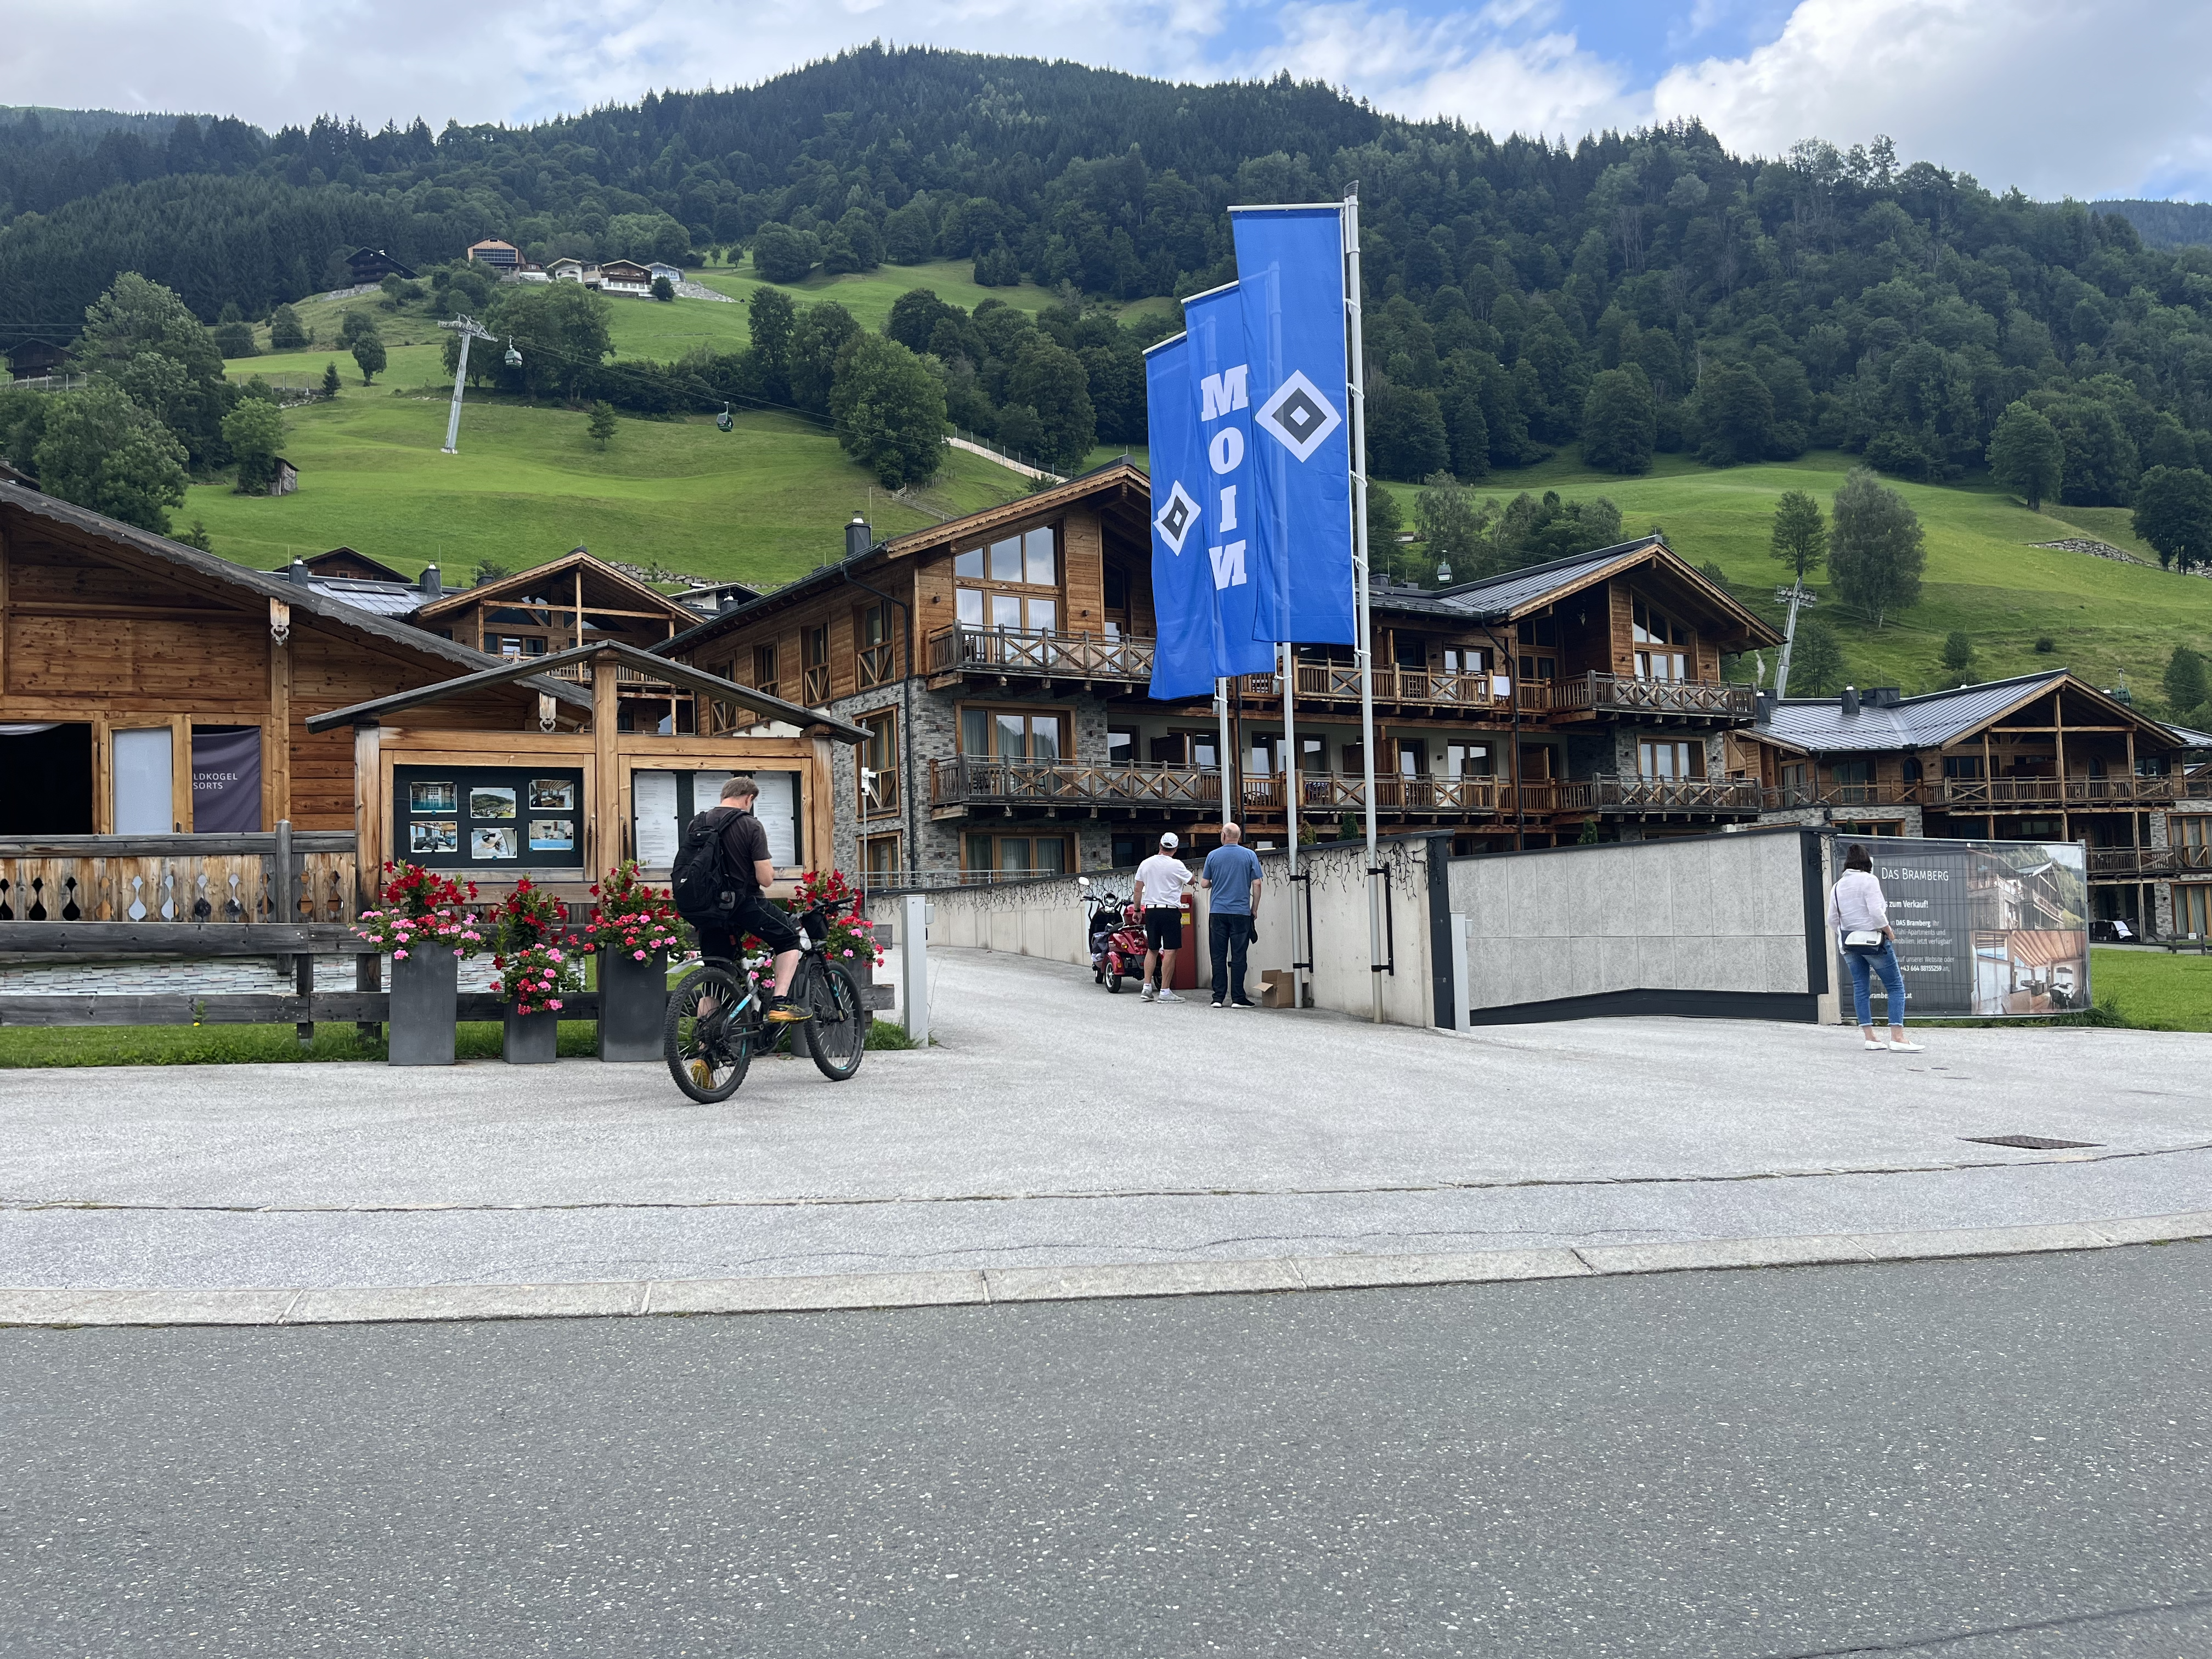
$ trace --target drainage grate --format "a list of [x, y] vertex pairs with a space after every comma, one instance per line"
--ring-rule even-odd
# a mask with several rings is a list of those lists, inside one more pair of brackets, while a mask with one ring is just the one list
[[2024, 1134], [2009, 1134], [1987, 1137], [1966, 1137], [1962, 1139], [1972, 1143], [2030, 1150], [2075, 1149], [2098, 1146], [2103, 1143], [2090, 1143]]

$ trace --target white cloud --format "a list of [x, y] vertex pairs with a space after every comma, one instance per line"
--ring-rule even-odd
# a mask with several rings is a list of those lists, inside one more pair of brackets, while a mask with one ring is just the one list
[[1970, 172], [1992, 190], [2016, 185], [2038, 198], [2188, 190], [2201, 195], [2212, 182], [2212, 8], [2155, 0], [1802, 0], [1778, 39], [1741, 58], [1676, 66], [1657, 82], [1651, 106], [1660, 118], [1698, 115], [1730, 148], [1775, 155], [1799, 138], [1818, 135], [1845, 145], [1885, 131], [1896, 139], [1901, 157]]

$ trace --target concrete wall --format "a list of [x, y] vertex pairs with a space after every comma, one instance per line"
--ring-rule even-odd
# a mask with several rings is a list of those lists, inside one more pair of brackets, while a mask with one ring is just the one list
[[[933, 894], [930, 945], [983, 948], [1088, 966], [1086, 913], [1075, 877], [1000, 886], [943, 890]], [[1365, 1017], [1373, 1010], [1364, 844], [1305, 848], [1300, 854], [1301, 872], [1310, 875], [1314, 945], [1309, 994], [1313, 1006]], [[1379, 861], [1389, 870], [1391, 933], [1395, 943], [1395, 972], [1382, 975], [1386, 1018], [1392, 1023], [1432, 1024], [1436, 1004], [1430, 955], [1429, 841], [1400, 838], [1383, 843]], [[1287, 880], [1287, 852], [1260, 854], [1264, 885], [1248, 968], [1247, 988], [1257, 996], [1263, 969], [1288, 969], [1291, 961], [1291, 905], [1304, 906]], [[1210, 897], [1200, 892], [1196, 928], [1186, 930], [1184, 949], [1198, 951], [1200, 987], [1210, 992], [1212, 978], [1206, 945]], [[1090, 878], [1127, 898], [1133, 871], [1092, 872]], [[891, 920], [889, 902], [877, 920]]]
[[[1707, 1012], [1729, 1012], [1729, 995], [1805, 997], [1824, 989], [1808, 976], [1805, 837], [1793, 829], [1482, 856], [1453, 860], [1449, 867], [1451, 910], [1471, 920], [1468, 1007], [1486, 1012], [1648, 991], [1704, 998]], [[1585, 1005], [1556, 1012], [1603, 1012], [1603, 1006]], [[1743, 1001], [1734, 1011], [1756, 1013], [1760, 1005]]]

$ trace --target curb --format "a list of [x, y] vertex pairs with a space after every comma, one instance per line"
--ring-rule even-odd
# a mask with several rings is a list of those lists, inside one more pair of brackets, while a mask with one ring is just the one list
[[269, 1326], [820, 1311], [1455, 1285], [1823, 1264], [1904, 1261], [2080, 1251], [2212, 1238], [2212, 1211], [2090, 1223], [1418, 1255], [1330, 1256], [708, 1279], [589, 1282], [577, 1284], [207, 1290], [0, 1288], [0, 1327]]

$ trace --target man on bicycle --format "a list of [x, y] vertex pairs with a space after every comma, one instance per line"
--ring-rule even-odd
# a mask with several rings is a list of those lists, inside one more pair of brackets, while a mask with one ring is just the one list
[[725, 782], [720, 792], [720, 805], [698, 820], [719, 816], [724, 869], [738, 899], [728, 929], [694, 925], [704, 957], [740, 961], [739, 940], [747, 933], [757, 938], [773, 952], [774, 998], [764, 1017], [772, 1023], [794, 1023], [807, 1020], [811, 1014], [787, 996], [800, 958], [799, 928], [785, 910], [764, 898], [764, 890], [775, 880], [766, 831], [752, 810], [760, 791], [750, 776], [738, 775]]

